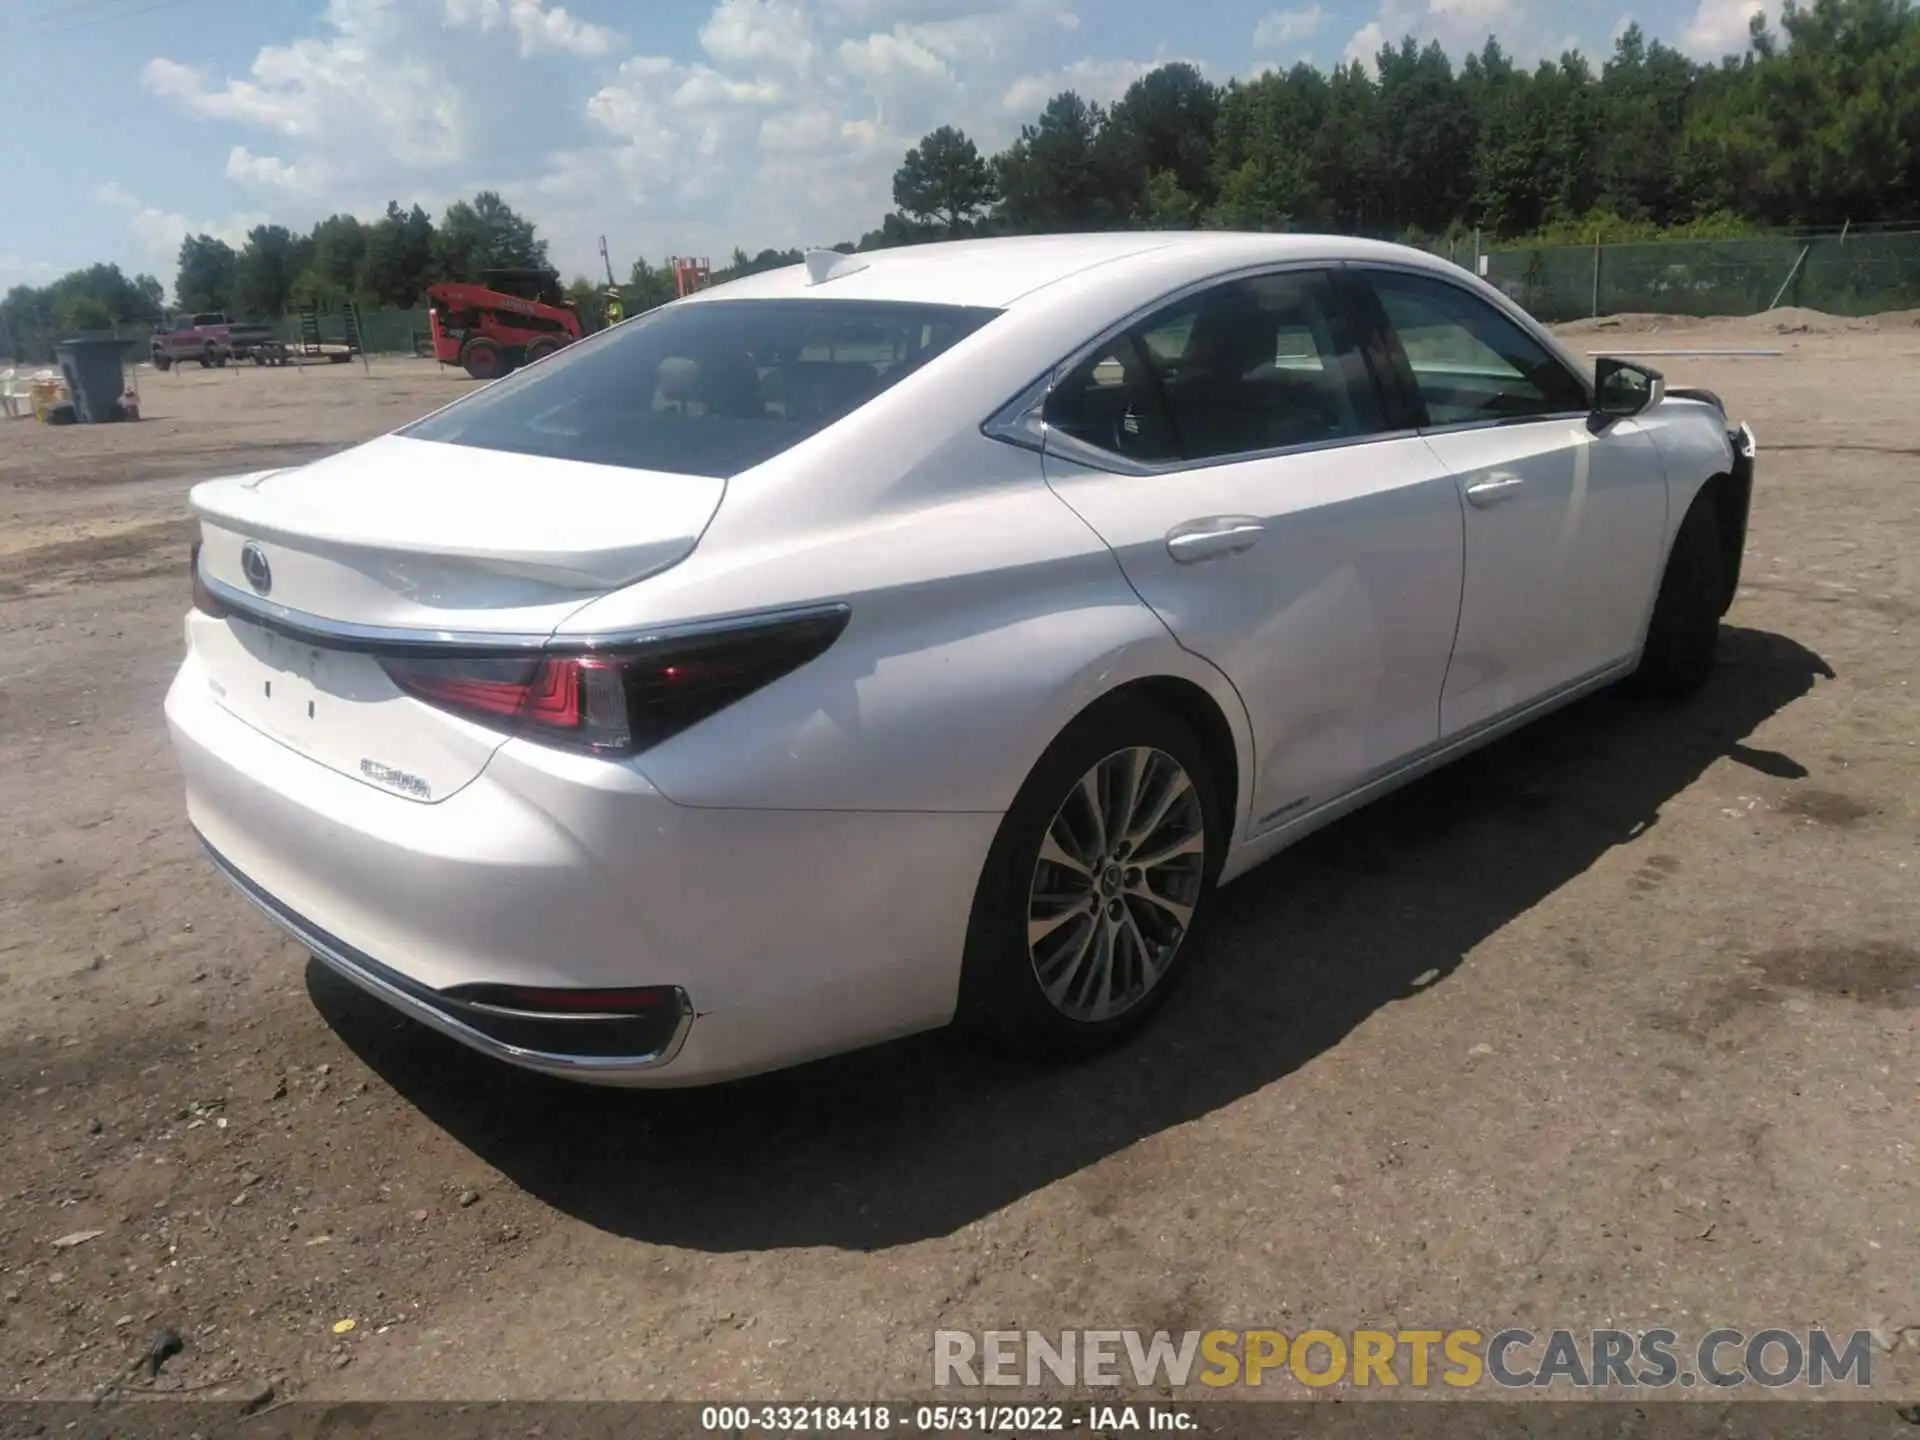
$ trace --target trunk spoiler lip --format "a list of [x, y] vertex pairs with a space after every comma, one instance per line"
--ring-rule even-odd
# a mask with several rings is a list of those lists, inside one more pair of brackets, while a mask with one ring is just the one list
[[512, 550], [470, 545], [409, 541], [401, 537], [357, 535], [343, 529], [274, 514], [273, 509], [257, 499], [253, 485], [217, 480], [196, 485], [189, 493], [189, 504], [202, 519], [249, 536], [269, 537], [302, 548], [317, 547], [354, 553], [401, 556], [416, 560], [461, 562], [492, 573], [537, 581], [591, 596], [638, 582], [682, 560], [697, 544], [701, 534], [687, 526], [689, 532], [603, 550]]
[[[563, 532], [552, 544], [529, 548], [502, 547], [482, 539], [443, 541], [419, 539], [385, 528], [348, 524], [259, 490], [266, 481], [309, 467], [282, 467], [200, 481], [189, 490], [188, 505], [201, 520], [250, 536], [268, 537], [300, 548], [319, 548], [355, 555], [395, 556], [423, 562], [455, 562], [494, 574], [535, 581], [591, 599], [646, 579], [684, 560], [696, 548], [727, 494], [725, 478], [673, 476], [698, 482], [696, 493], [662, 491], [668, 502], [654, 501], [668, 532], [620, 545], [581, 544]], [[426, 444], [390, 434], [351, 449], [365, 450], [397, 440], [416, 447]]]
[[656, 642], [725, 635], [731, 631], [753, 629], [773, 621], [851, 615], [851, 606], [839, 601], [772, 607], [754, 612], [594, 633], [558, 635], [553, 632], [466, 631], [440, 628], [384, 626], [334, 620], [299, 611], [250, 593], [207, 575], [202, 567], [201, 580], [208, 590], [235, 614], [290, 638], [336, 650], [364, 653], [449, 654], [457, 655], [524, 654], [531, 650], [560, 654], [624, 649]]

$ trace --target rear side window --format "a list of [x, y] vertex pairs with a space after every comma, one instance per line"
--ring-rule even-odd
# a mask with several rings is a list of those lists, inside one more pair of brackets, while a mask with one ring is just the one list
[[412, 438], [545, 457], [682, 474], [726, 477], [765, 461], [841, 419], [976, 330], [1000, 312], [984, 308], [841, 300], [715, 300], [664, 308], [555, 355], [399, 432]]

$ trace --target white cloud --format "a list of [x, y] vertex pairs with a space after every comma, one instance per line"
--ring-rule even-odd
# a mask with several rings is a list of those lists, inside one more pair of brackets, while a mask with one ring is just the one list
[[840, 63], [848, 72], [873, 80], [882, 80], [896, 77], [949, 79], [947, 65], [921, 42], [904, 33], [874, 33], [861, 40], [844, 40], [837, 51]]
[[[1480, 51], [1491, 34], [1518, 65], [1529, 67], [1543, 59], [1556, 59], [1566, 49], [1578, 49], [1597, 63], [1624, 25], [1606, 34], [1607, 16], [1613, 7], [1606, 0], [1460, 0], [1378, 0], [1374, 17], [1355, 34], [1344, 52], [1343, 61], [1359, 60], [1370, 65], [1382, 44], [1396, 44], [1409, 34], [1422, 44], [1435, 40], [1454, 58]], [[1757, 0], [1688, 0], [1705, 8], [1761, 3]], [[1683, 11], [1676, 4], [1671, 20], [1648, 27], [1665, 35], [1679, 23]]]
[[[579, 17], [580, 0], [330, 0], [308, 34], [262, 48], [245, 68], [224, 73], [166, 55], [148, 61], [143, 78], [151, 93], [218, 128], [228, 182], [293, 226], [342, 210], [374, 216], [390, 197], [436, 210], [452, 198], [490, 187], [535, 219], [563, 270], [597, 270], [596, 238], [604, 232], [618, 257], [755, 250], [857, 238], [891, 207], [891, 178], [906, 150], [935, 125], [957, 124], [988, 154], [1006, 144], [1054, 93], [1071, 88], [1090, 101], [1110, 103], [1157, 61], [1086, 52], [1093, 40], [1058, 0], [707, 0], [679, 54], [636, 53], [610, 30]], [[120, 206], [154, 246], [200, 225], [128, 196]], [[672, 44], [649, 22], [649, 49]]]
[[652, 56], [631, 58], [585, 102], [591, 141], [562, 147], [527, 191], [561, 262], [585, 249], [571, 236], [621, 230], [622, 254], [709, 253], [720, 259], [736, 244], [751, 250], [849, 240], [877, 224], [890, 205], [891, 177], [907, 149], [937, 124], [957, 124], [988, 153], [1006, 143], [1052, 94], [1071, 87], [1090, 100], [1110, 102], [1155, 62], [1060, 55], [1075, 23], [1047, 0], [717, 0], [700, 30], [697, 62]]
[[243, 74], [222, 76], [164, 55], [147, 61], [142, 79], [150, 92], [197, 117], [274, 137], [272, 146], [233, 146], [225, 174], [241, 186], [274, 188], [311, 206], [304, 214], [284, 198], [277, 207], [291, 223], [318, 217], [338, 208], [377, 209], [390, 197], [447, 197], [499, 182], [499, 156], [547, 149], [579, 121], [579, 99], [566, 100], [554, 67], [572, 67], [614, 53], [620, 37], [548, 0], [328, 0], [311, 35], [263, 47]]
[[1371, 67], [1386, 42], [1385, 32], [1380, 22], [1373, 21], [1360, 28], [1354, 35], [1343, 52], [1342, 59], [1345, 63], [1359, 62]]
[[444, 17], [449, 27], [473, 26], [484, 32], [503, 26], [511, 28], [518, 37], [522, 56], [528, 57], [545, 52], [563, 53], [593, 59], [610, 53], [620, 40], [616, 33], [602, 26], [574, 18], [562, 5], [547, 8], [542, 0], [445, 0]]
[[34, 285], [44, 283], [56, 277], [57, 267], [47, 261], [32, 262], [13, 252], [0, 252], [0, 291], [18, 284]]
[[1002, 108], [1026, 119], [1039, 112], [1054, 95], [1071, 89], [1087, 102], [1108, 105], [1120, 98], [1134, 81], [1167, 61], [1111, 60], [1084, 59], [1045, 73], [1022, 76], [1009, 87], [1002, 98]]
[[319, 178], [312, 167], [292, 165], [274, 156], [253, 154], [245, 145], [235, 145], [229, 153], [225, 171], [228, 178], [245, 185], [295, 190], [313, 185]]
[[1697, 57], [1712, 59], [1746, 51], [1751, 16], [1764, 11], [1773, 19], [1777, 7], [1762, 0], [1700, 0], [1693, 17], [1684, 30], [1682, 40], [1683, 47]]
[[767, 64], [784, 67], [805, 65], [814, 55], [811, 16], [800, 0], [721, 0], [699, 33], [701, 46], [711, 58], [724, 64]]
[[1256, 25], [1253, 42], [1256, 49], [1272, 51], [1295, 46], [1317, 34], [1322, 28], [1325, 17], [1321, 6], [1317, 3], [1303, 9], [1271, 11], [1262, 17]]
[[1047, 0], [824, 0], [824, 14], [830, 22], [851, 27], [877, 28], [883, 25], [920, 25], [1016, 14], [1043, 14], [1060, 28], [1073, 29], [1080, 23], [1077, 16]]
[[828, 151], [842, 140], [844, 128], [853, 122], [844, 121], [831, 109], [818, 108], [801, 111], [786, 111], [765, 117], [758, 129], [758, 145], [762, 154], [770, 157], [815, 155]]
[[107, 181], [93, 190], [95, 203], [126, 213], [128, 230], [135, 251], [134, 262], [137, 269], [149, 270], [170, 281], [177, 263], [181, 242], [190, 234], [208, 234], [237, 248], [244, 244], [248, 230], [271, 221], [269, 216], [259, 212], [233, 213], [219, 219], [196, 219], [146, 203], [117, 181]]
[[143, 75], [148, 89], [203, 117], [240, 123], [344, 152], [346, 158], [386, 153], [410, 168], [443, 165], [463, 159], [468, 140], [462, 97], [468, 90], [415, 54], [433, 54], [433, 47], [417, 44], [405, 27], [408, 12], [379, 0], [331, 0], [322, 23], [334, 33], [328, 40], [309, 38], [261, 49], [251, 67], [250, 78], [213, 83], [201, 71], [162, 56], [150, 60]]
[[1507, 13], [1510, 8], [1511, 0], [1429, 0], [1430, 11], [1436, 16], [1452, 18], [1462, 23], [1479, 26], [1488, 25]]
[[728, 78], [710, 67], [695, 65], [672, 95], [672, 102], [676, 107], [697, 109], [709, 107], [737, 105], [762, 106], [777, 103], [782, 97], [782, 89], [777, 83], [763, 79], [744, 80]]

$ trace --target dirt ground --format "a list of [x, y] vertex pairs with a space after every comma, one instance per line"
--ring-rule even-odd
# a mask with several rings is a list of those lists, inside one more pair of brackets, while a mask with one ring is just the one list
[[0, 1396], [83, 1397], [119, 1377], [163, 1325], [185, 1338], [156, 1389], [352, 1398], [927, 1396], [935, 1328], [1524, 1327], [1875, 1328], [1877, 1392], [1920, 1395], [1920, 847], [1920, 329], [1903, 316], [1864, 326], [1804, 316], [1571, 327], [1577, 347], [1778, 346], [1781, 358], [1658, 361], [1675, 381], [1717, 388], [1763, 445], [1745, 577], [1710, 688], [1674, 710], [1600, 696], [1338, 825], [1230, 889], [1203, 965], [1150, 1032], [1116, 1055], [1063, 1071], [979, 1058], [936, 1035], [722, 1090], [660, 1094], [582, 1092], [492, 1067], [333, 984], [226, 889], [189, 839], [159, 706], [180, 651], [191, 480], [310, 459], [455, 398], [469, 383], [425, 365], [144, 375], [140, 425], [59, 430], [0, 422]]

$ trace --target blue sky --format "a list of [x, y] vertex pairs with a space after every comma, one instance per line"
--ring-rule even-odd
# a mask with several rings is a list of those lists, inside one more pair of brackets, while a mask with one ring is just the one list
[[987, 149], [998, 148], [1059, 88], [1108, 102], [1154, 63], [1185, 58], [1219, 81], [1304, 58], [1324, 66], [1404, 34], [1438, 39], [1458, 56], [1494, 34], [1524, 61], [1576, 45], [1598, 61], [1627, 22], [1707, 59], [1742, 48], [1747, 17], [1763, 0], [838, 0], [54, 0], [0, 0], [0, 104], [10, 121], [0, 153], [0, 290], [100, 259], [156, 274], [171, 288], [179, 239], [191, 229], [238, 239], [267, 218], [302, 227], [339, 209], [373, 217], [391, 198], [437, 210], [481, 187], [495, 188], [537, 220], [564, 272], [597, 271], [597, 236], [605, 233], [621, 273], [634, 255], [708, 254], [854, 239], [890, 206], [890, 177], [906, 147], [938, 123], [959, 123]]

